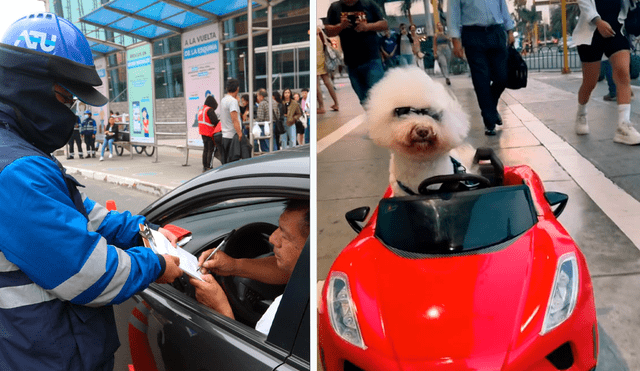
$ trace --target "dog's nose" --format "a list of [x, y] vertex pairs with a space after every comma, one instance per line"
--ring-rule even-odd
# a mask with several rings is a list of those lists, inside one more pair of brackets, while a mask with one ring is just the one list
[[415, 131], [418, 136], [425, 139], [429, 139], [436, 135], [435, 134], [432, 127], [417, 127]]

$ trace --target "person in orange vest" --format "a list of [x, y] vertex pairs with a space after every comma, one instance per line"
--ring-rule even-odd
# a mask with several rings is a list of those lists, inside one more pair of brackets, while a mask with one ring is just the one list
[[[221, 126], [215, 111], [218, 105], [218, 104], [213, 95], [206, 96], [204, 106], [197, 112], [199, 133], [202, 136], [204, 148], [203, 153], [203, 172], [212, 168], [212, 156], [217, 147], [217, 152], [221, 150], [222, 146], [215, 142], [214, 143], [214, 138], [217, 133], [221, 143]], [[225, 156], [215, 156], [222, 161]]]

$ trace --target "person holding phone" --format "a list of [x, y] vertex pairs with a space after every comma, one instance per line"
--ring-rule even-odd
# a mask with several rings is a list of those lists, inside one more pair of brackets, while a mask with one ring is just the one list
[[352, 87], [359, 99], [361, 104], [365, 102], [369, 89], [383, 77], [384, 71], [379, 50], [378, 32], [388, 30], [388, 22], [384, 19], [379, 6], [368, 0], [339, 0], [331, 4], [327, 14], [326, 34], [330, 37], [339, 36]]

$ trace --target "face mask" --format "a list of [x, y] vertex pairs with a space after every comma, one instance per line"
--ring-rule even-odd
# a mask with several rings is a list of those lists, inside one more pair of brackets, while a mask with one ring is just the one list
[[84, 114], [86, 115], [83, 116], [85, 120], [89, 118], [89, 115]]

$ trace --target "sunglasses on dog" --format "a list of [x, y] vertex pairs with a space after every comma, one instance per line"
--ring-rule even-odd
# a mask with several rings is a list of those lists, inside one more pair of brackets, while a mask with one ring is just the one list
[[412, 107], [399, 107], [394, 109], [396, 117], [400, 117], [409, 113], [413, 113], [421, 115], [427, 115], [439, 121], [441, 119], [442, 113], [440, 112], [436, 112], [428, 108], [421, 109], [417, 109]]

